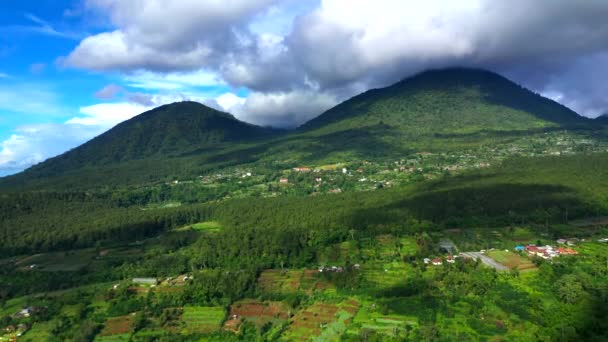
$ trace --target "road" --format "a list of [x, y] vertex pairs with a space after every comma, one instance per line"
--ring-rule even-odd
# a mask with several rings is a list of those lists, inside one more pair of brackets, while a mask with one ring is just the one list
[[460, 255], [467, 258], [471, 258], [475, 260], [479, 259], [483, 262], [482, 263], [486, 265], [494, 268], [499, 271], [504, 271], [509, 270], [509, 268], [497, 262], [491, 258], [479, 252], [462, 252], [464, 253], [460, 253]]

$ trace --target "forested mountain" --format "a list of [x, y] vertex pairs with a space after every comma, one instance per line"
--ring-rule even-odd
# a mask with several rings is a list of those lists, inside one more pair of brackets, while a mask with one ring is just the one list
[[0, 189], [98, 188], [108, 186], [140, 185], [186, 178], [190, 179], [226, 167], [240, 166], [277, 168], [278, 163], [288, 168], [301, 164], [320, 165], [358, 159], [375, 160], [400, 157], [418, 151], [455, 151], [487, 145], [498, 145], [523, 137], [558, 130], [597, 130], [602, 121], [583, 118], [564, 106], [530, 91], [493, 72], [474, 69], [453, 68], [423, 72], [387, 88], [370, 90], [336, 106], [292, 132], [279, 134], [274, 130], [251, 125], [237, 120], [229, 114], [219, 112], [194, 102], [183, 102], [162, 106], [123, 123], [80, 147], [31, 168], [23, 173], [0, 180]]
[[448, 134], [464, 134], [482, 131], [504, 131], [536, 129], [586, 123], [590, 120], [584, 118], [564, 106], [530, 91], [493, 72], [483, 70], [462, 68], [451, 68], [423, 72], [386, 88], [370, 90], [347, 101], [331, 109], [300, 127], [301, 131], [322, 133], [343, 131], [381, 125], [407, 133], [420, 135], [441, 133]]
[[268, 136], [277, 131], [241, 122], [228, 113], [220, 112], [196, 102], [186, 101], [162, 106], [141, 114], [116, 126], [112, 129], [77, 148], [34, 167], [26, 172], [33, 174], [50, 174], [59, 173], [86, 166], [96, 166], [112, 164], [147, 158], [157, 158], [175, 157], [199, 149], [211, 149], [218, 144], [242, 141]]

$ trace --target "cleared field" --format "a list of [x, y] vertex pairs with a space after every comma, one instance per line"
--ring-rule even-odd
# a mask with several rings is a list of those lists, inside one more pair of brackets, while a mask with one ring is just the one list
[[300, 287], [301, 281], [303, 274], [303, 270], [281, 270], [271, 269], [269, 270], [264, 270], [258, 279], [258, 285], [263, 292], [270, 293], [296, 293]]
[[131, 333], [133, 326], [134, 315], [126, 315], [122, 316], [110, 318], [105, 322], [104, 327], [99, 335], [100, 336], [107, 336], [127, 334]]
[[335, 304], [331, 304], [318, 302], [298, 312], [292, 319], [289, 327], [283, 336], [283, 339], [289, 341], [305, 341], [313, 339], [318, 339], [324, 341], [333, 341], [338, 340], [359, 309], [359, 302], [353, 299], [351, 299]]
[[366, 264], [362, 265], [361, 270], [366, 285], [371, 288], [378, 289], [383, 289], [395, 287], [405, 283], [407, 279], [412, 272], [412, 266], [402, 262], [394, 261], [396, 262]]
[[181, 319], [185, 325], [182, 333], [186, 334], [199, 333], [207, 333], [214, 332], [219, 330], [226, 316], [226, 310], [222, 307], [204, 307], [192, 306], [190, 307], [183, 307], [184, 310]]
[[308, 294], [311, 294], [315, 292], [322, 292], [325, 294], [335, 294], [336, 290], [335, 285], [322, 278], [317, 270], [304, 270], [300, 283], [300, 290]]
[[219, 222], [215, 221], [205, 221], [207, 222], [202, 222], [182, 227], [175, 229], [175, 231], [182, 231], [193, 230], [203, 232], [217, 232], [221, 230], [222, 226]]
[[224, 325], [224, 329], [233, 331], [237, 331], [241, 322], [245, 321], [253, 323], [259, 328], [269, 322], [276, 323], [284, 322], [288, 319], [290, 314], [289, 309], [284, 303], [275, 301], [263, 302], [256, 300], [241, 300], [243, 301], [236, 302], [230, 307], [229, 318]]
[[[16, 266], [23, 270], [36, 270], [52, 272], [59, 271], [77, 271], [87, 266], [94, 258], [97, 254], [94, 249], [85, 249], [66, 252], [59, 252], [39, 254], [26, 257], [21, 259], [16, 262]], [[34, 268], [31, 268], [32, 264]]]
[[397, 336], [405, 330], [407, 326], [418, 325], [418, 318], [414, 316], [411, 316], [395, 313], [382, 314], [379, 309], [376, 303], [366, 301], [362, 303], [361, 307], [347, 331], [347, 334], [352, 335], [359, 335], [361, 331], [365, 329], [374, 331], [389, 336]]
[[508, 251], [496, 250], [486, 252], [487, 255], [499, 263], [506, 266], [510, 269], [516, 268], [521, 271], [528, 271], [535, 270], [538, 268], [527, 258], [523, 257], [518, 254]]

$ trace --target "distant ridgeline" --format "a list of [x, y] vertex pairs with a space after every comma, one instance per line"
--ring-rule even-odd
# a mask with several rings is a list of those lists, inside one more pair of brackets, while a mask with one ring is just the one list
[[420, 150], [451, 151], [472, 146], [491, 143], [497, 144], [514, 137], [555, 130], [593, 130], [605, 125], [606, 119], [592, 120], [580, 116], [566, 107], [532, 92], [492, 72], [473, 69], [453, 68], [424, 72], [386, 88], [370, 90], [334, 107], [292, 132], [278, 131], [241, 122], [229, 114], [217, 111], [195, 102], [181, 102], [163, 106], [134, 117], [79, 147], [33, 167], [20, 174], [0, 179], [0, 189], [85, 189], [144, 184], [197, 176], [222, 167], [255, 163], [268, 164], [287, 159], [309, 164], [352, 159], [377, 159], [397, 157]]
[[[421, 183], [389, 190], [308, 197], [231, 200], [218, 203], [212, 201], [230, 197], [231, 193], [218, 188], [218, 197], [205, 197], [195, 193], [179, 208], [147, 208], [146, 203], [171, 201], [170, 191], [192, 191], [186, 187], [172, 187], [169, 183], [179, 179], [202, 182], [203, 177], [233, 167], [247, 167], [273, 176], [301, 165], [311, 166], [354, 161], [392, 161], [421, 151], [454, 152], [486, 146], [500, 146], [518, 139], [558, 131], [606, 142], [606, 119], [591, 120], [582, 117], [565, 107], [519, 86], [497, 74], [483, 70], [455, 68], [424, 72], [386, 88], [371, 90], [347, 100], [291, 132], [269, 129], [241, 122], [229, 114], [217, 111], [195, 102], [181, 102], [163, 106], [134, 117], [79, 147], [13, 176], [0, 179], [0, 253], [9, 255], [30, 251], [90, 246], [99, 240], [133, 239], [154, 234], [183, 224], [211, 219], [221, 221], [228, 227], [282, 229], [322, 229], [332, 231], [329, 238], [338, 240], [354, 227], [372, 233], [391, 226], [406, 230], [415, 227], [411, 222], [430, 222], [438, 228], [463, 224], [503, 224], [515, 218], [529, 222], [564, 221], [560, 210], [568, 210], [568, 219], [596, 215], [606, 212], [607, 156], [603, 153], [507, 160], [504, 165], [428, 182], [421, 176]], [[263, 184], [258, 186], [272, 194], [274, 185]]]

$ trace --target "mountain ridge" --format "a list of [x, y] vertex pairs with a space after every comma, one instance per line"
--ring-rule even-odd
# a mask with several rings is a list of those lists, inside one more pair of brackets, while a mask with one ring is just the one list
[[[480, 69], [462, 68], [448, 68], [424, 71], [387, 87], [372, 89], [347, 100], [300, 126], [297, 130], [305, 132], [321, 129], [327, 130], [327, 126], [338, 126], [331, 129], [335, 131], [358, 125], [385, 123], [394, 126], [406, 127], [406, 131], [419, 130], [421, 126], [443, 133], [447, 131], [469, 131], [466, 126], [479, 126], [479, 130], [502, 130], [535, 128], [588, 123], [590, 120], [579, 115], [565, 106], [531, 91], [494, 72]], [[408, 126], [404, 119], [412, 120], [417, 127]], [[478, 114], [491, 114], [491, 117]]]
[[188, 101], [165, 105], [139, 115], [118, 125], [109, 131], [74, 149], [35, 166], [21, 173], [0, 179], [0, 188], [98, 186], [110, 183], [117, 185], [147, 183], [200, 175], [215, 169], [259, 162], [267, 167], [283, 160], [298, 164], [335, 163], [348, 159], [393, 158], [417, 151], [467, 149], [485, 143], [497, 143], [500, 139], [555, 130], [593, 129], [603, 126], [601, 121], [584, 118], [566, 107], [530, 91], [493, 72], [477, 69], [449, 68], [423, 72], [385, 88], [372, 89], [345, 101], [292, 131], [281, 134], [277, 130], [257, 126], [240, 121], [230, 114], [214, 110], [199, 103]]

